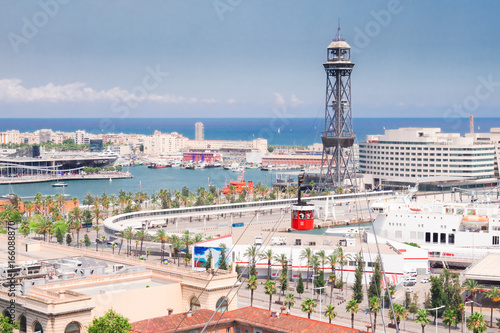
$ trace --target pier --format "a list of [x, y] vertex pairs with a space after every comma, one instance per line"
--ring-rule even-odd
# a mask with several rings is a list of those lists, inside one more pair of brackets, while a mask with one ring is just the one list
[[122, 179], [133, 178], [132, 174], [128, 172], [119, 172], [116, 171], [112, 172], [106, 172], [91, 174], [65, 174], [61, 175], [55, 174], [27, 175], [20, 176], [16, 177], [0, 177], [0, 185], [19, 184], [33, 183], [50, 182], [68, 180], [91, 180], [114, 179]]

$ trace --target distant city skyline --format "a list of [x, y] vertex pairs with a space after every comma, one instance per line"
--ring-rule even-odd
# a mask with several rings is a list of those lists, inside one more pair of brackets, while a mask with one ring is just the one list
[[136, 118], [160, 117], [173, 118], [262, 117], [277, 118], [300, 117], [324, 117], [325, 74], [322, 64], [326, 58], [326, 48], [335, 36], [339, 17], [343, 36], [352, 48], [352, 59], [355, 65], [352, 77], [353, 117], [467, 117], [470, 113], [477, 117], [497, 117], [500, 104], [500, 46], [497, 41], [500, 22], [496, 18], [500, 4], [494, 1], [477, 2], [459, 1], [443, 3], [401, 0], [348, 2], [323, 0], [312, 3], [305, 2], [224, 0], [179, 2], [153, 0], [148, 2], [44, 0], [33, 2], [16, 2], [0, 0], [3, 10], [0, 14], [2, 24], [0, 46], [0, 111], [1, 117]]

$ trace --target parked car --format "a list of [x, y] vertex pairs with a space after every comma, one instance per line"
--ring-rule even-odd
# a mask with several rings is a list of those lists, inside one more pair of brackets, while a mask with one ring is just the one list
[[426, 277], [424, 278], [423, 278], [419, 281], [422, 283], [429, 283], [430, 282], [430, 278]]
[[407, 287], [408, 286], [412, 286], [416, 285], [416, 281], [408, 280], [403, 282], [403, 286]]
[[413, 293], [413, 289], [410, 287], [406, 287], [405, 290], [406, 293]]

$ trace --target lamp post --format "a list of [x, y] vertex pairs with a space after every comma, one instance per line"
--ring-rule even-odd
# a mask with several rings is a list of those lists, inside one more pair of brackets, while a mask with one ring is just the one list
[[[322, 293], [320, 293], [319, 296], [320, 303], [319, 314], [319, 321], [322, 321], [322, 315], [321, 317], [322, 311]], [[314, 290], [320, 290], [326, 288], [326, 286], [322, 286], [324, 287], [311, 288]]]
[[436, 311], [435, 322], [436, 329], [436, 333], [438, 332], [437, 324], [438, 310], [445, 307], [445, 305], [442, 305], [442, 306], [434, 308], [428, 309], [426, 309], [430, 311], [434, 310]]
[[473, 301], [471, 300], [464, 302], [464, 322], [462, 328], [464, 333], [467, 329], [466, 328], [467, 321], [466, 323], [466, 308], [467, 304], [473, 303]]

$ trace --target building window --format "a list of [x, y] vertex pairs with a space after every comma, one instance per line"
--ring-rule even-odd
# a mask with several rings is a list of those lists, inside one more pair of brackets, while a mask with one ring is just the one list
[[454, 244], [454, 240], [455, 236], [454, 234], [449, 234], [448, 237], [448, 243], [450, 244]]
[[34, 325], [34, 332], [44, 333], [43, 332], [43, 328], [41, 324], [37, 321], [36, 321]]
[[194, 311], [197, 310], [201, 309], [201, 305], [199, 299], [196, 297], [192, 297], [190, 303], [190, 310]]
[[493, 236], [492, 243], [492, 245], [499, 245], [500, 243], [499, 244], [500, 239], [499, 241], [499, 236]]
[[225, 297], [222, 297], [217, 301], [216, 306], [216, 311], [219, 312], [224, 312], [228, 311], [228, 305], [227, 301]]
[[76, 322], [72, 322], [68, 325], [67, 325], [64, 332], [67, 333], [80, 333], [80, 325]]
[[20, 318], [19, 323], [20, 321], [20, 325], [19, 332], [22, 333], [26, 333], [27, 331], [27, 327], [26, 318], [23, 314]]

